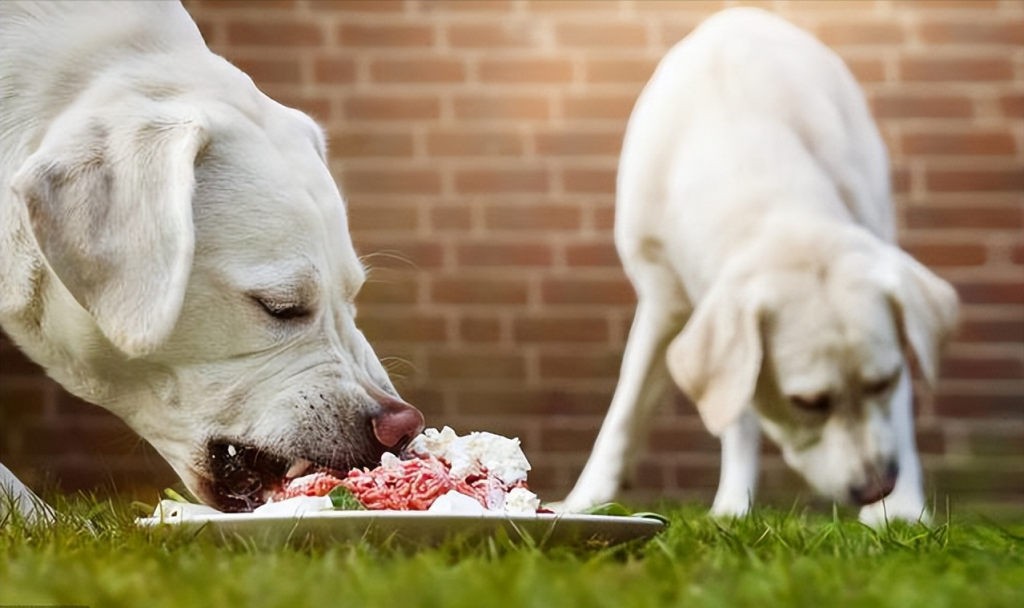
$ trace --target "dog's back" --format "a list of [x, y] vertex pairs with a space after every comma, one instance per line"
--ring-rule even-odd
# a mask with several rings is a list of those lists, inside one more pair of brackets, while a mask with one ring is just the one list
[[[679, 251], [667, 256], [674, 259], [700, 259], [702, 273], [720, 262], [707, 257], [706, 235], [732, 235], [732, 240], [741, 240], [760, 227], [760, 216], [766, 205], [786, 205], [795, 213], [820, 214], [824, 208], [836, 217], [857, 222], [887, 242], [894, 242], [895, 226], [891, 208], [886, 150], [858, 86], [840, 58], [807, 33], [758, 8], [726, 10], [709, 19], [667, 54], [639, 99], [627, 129], [620, 168], [616, 237], [626, 265], [649, 237], [673, 247], [698, 247], [702, 255]], [[676, 268], [690, 289], [696, 288], [695, 269]], [[673, 226], [674, 234], [664, 234], [665, 226]]]

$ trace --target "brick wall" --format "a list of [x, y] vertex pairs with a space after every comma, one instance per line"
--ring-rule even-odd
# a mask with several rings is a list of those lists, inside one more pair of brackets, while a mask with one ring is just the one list
[[[373, 271], [361, 299], [360, 324], [390, 368], [402, 393], [426, 412], [430, 423], [520, 436], [535, 467], [532, 484], [550, 499], [567, 491], [585, 460], [612, 394], [635, 301], [612, 245], [614, 175], [624, 126], [635, 99], [662, 54], [710, 13], [730, 5], [753, 4], [769, 8], [815, 33], [843, 56], [865, 89], [891, 150], [903, 246], [956, 286], [963, 301], [963, 329], [945, 357], [939, 391], [919, 391], [917, 424], [930, 494], [959, 500], [1020, 503], [1024, 498], [1024, 85], [1024, 3], [1015, 0], [907, 1], [900, 0], [751, 2], [610, 0], [356, 1], [271, 0], [256, 2], [197, 0], [186, 2], [211, 47], [247, 71], [268, 95], [313, 114], [331, 135], [331, 167], [348, 197], [354, 241]], [[61, 477], [66, 488], [110, 487], [145, 493], [173, 478], [164, 464], [115, 419], [62, 393], [4, 342], [1, 346], [2, 460], [29, 477]], [[630, 495], [709, 499], [717, 479], [717, 442], [705, 433], [690, 404], [676, 395], [666, 399]], [[769, 448], [765, 492], [787, 503], [798, 483]]]

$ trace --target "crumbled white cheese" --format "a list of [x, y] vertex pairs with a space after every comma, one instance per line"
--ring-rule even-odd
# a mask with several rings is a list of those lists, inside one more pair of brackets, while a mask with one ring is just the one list
[[540, 506], [540, 501], [537, 495], [525, 488], [517, 487], [509, 491], [505, 498], [503, 506], [503, 512], [510, 514], [535, 514]]
[[487, 472], [508, 485], [525, 480], [531, 467], [522, 450], [518, 438], [507, 438], [487, 432], [476, 432], [460, 437], [450, 428], [446, 426], [442, 430], [428, 429], [411, 443], [409, 449], [414, 453], [420, 455], [432, 455], [448, 463], [453, 477], [464, 478], [469, 475], [479, 474], [482, 466]]
[[426, 511], [437, 514], [479, 515], [487, 513], [489, 511], [475, 499], [469, 496], [462, 494], [455, 490], [452, 490], [437, 498]]

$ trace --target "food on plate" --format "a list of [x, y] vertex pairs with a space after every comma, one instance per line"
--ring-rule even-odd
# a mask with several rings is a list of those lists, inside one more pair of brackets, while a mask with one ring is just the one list
[[380, 465], [373, 469], [352, 469], [345, 477], [337, 477], [323, 471], [288, 480], [266, 505], [257, 508], [256, 512], [282, 509], [281, 502], [306, 498], [332, 495], [339, 487], [347, 490], [363, 508], [371, 510], [423, 510], [464, 513], [485, 511], [511, 513], [537, 513], [541, 501], [527, 488], [526, 479], [530, 466], [517, 440], [485, 432], [476, 432], [460, 437], [449, 426], [439, 430], [430, 428], [410, 443], [405, 460], [388, 452], [384, 454]]

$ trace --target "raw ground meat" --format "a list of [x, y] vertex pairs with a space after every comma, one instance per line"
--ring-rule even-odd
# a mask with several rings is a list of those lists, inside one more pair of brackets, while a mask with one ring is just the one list
[[506, 488], [503, 483], [483, 470], [479, 474], [460, 479], [453, 478], [446, 463], [432, 456], [423, 456], [407, 460], [386, 457], [381, 465], [373, 469], [352, 469], [343, 480], [322, 472], [291, 480], [272, 499], [276, 502], [298, 496], [325, 496], [339, 485], [346, 487], [364, 507], [370, 510], [427, 510], [437, 498], [453, 490], [475, 499], [484, 507], [490, 509], [500, 509], [508, 491], [515, 487], [527, 487], [523, 481]]

